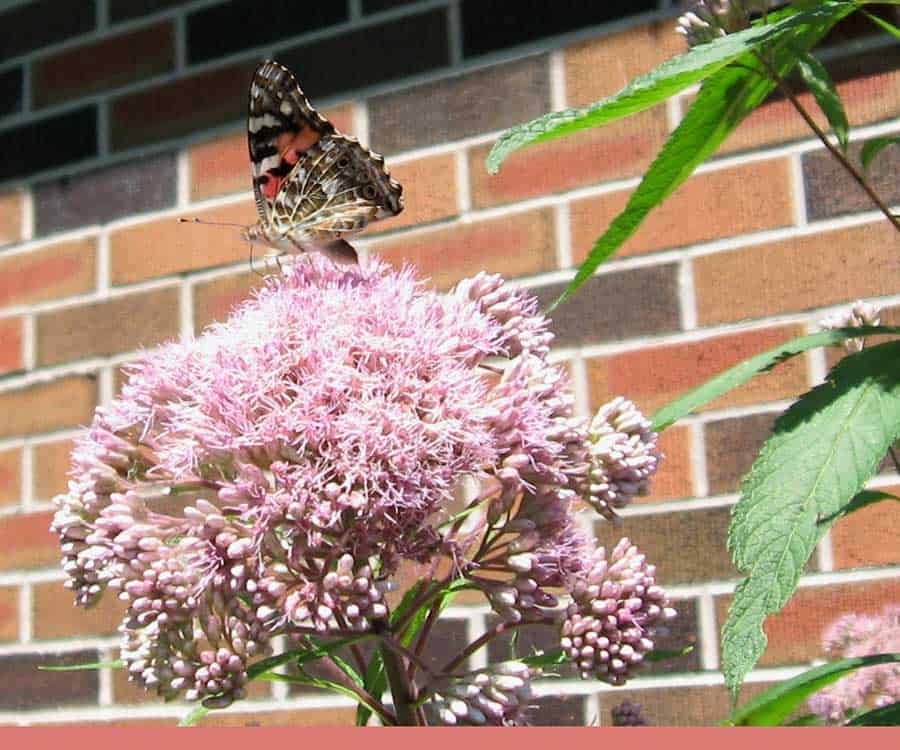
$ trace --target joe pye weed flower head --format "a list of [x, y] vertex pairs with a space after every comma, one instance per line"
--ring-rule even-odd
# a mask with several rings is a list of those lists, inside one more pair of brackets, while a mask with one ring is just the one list
[[[168, 698], [180, 695], [219, 708], [245, 695], [248, 665], [272, 652], [272, 637], [285, 634], [298, 642], [352, 632], [390, 640], [409, 622], [392, 622], [387, 592], [396, 586], [401, 563], [417, 565], [426, 595], [460, 577], [479, 590], [509, 628], [532, 622], [558, 627], [562, 644], [583, 674], [620, 684], [652, 646], [653, 627], [674, 614], [643, 556], [626, 540], [608, 553], [585, 537], [576, 510], [592, 506], [608, 517], [645, 489], [659, 459], [655, 435], [631, 402], [617, 399], [591, 422], [576, 417], [565, 372], [547, 360], [552, 334], [534, 299], [493, 275], [479, 274], [444, 296], [426, 289], [409, 269], [397, 271], [377, 261], [348, 269], [313, 257], [288, 267], [222, 324], [213, 325], [194, 341], [159, 346], [130, 368], [120, 397], [98, 411], [75, 447], [68, 493], [58, 497], [52, 528], [60, 536], [64, 567], [78, 603], [90, 607], [110, 588], [127, 603], [121, 653], [132, 679]], [[448, 721], [507, 724], [521, 722], [535, 670], [507, 664], [498, 672], [432, 675], [432, 685], [412, 685]]]

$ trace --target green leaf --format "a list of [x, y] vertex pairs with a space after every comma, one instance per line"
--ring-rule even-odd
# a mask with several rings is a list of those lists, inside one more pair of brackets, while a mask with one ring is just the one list
[[178, 726], [181, 727], [189, 727], [194, 726], [207, 715], [212, 711], [201, 704], [194, 708], [180, 720]]
[[900, 327], [878, 326], [837, 329], [819, 332], [791, 340], [744, 361], [718, 375], [659, 410], [652, 417], [652, 429], [657, 432], [665, 429], [676, 421], [731, 390], [747, 382], [755, 376], [769, 370], [776, 365], [807, 350], [821, 346], [835, 345], [846, 339], [863, 336], [890, 334], [900, 334]]
[[107, 661], [70, 665], [38, 665], [37, 669], [41, 671], [55, 672], [57, 671], [61, 672], [87, 670], [96, 670], [108, 668], [111, 669], [120, 669], [125, 667], [125, 663], [121, 660], [115, 660], [113, 661]]
[[559, 649], [549, 652], [536, 654], [514, 660], [525, 664], [530, 667], [535, 667], [542, 668], [560, 665], [566, 663], [568, 658], [563, 650]]
[[681, 657], [692, 653], [694, 649], [694, 645], [688, 645], [680, 649], [670, 650], [653, 650], [644, 655], [644, 661], [649, 662], [660, 662]]
[[301, 668], [298, 675], [289, 675], [273, 672], [266, 672], [258, 675], [258, 678], [267, 681], [307, 685], [337, 693], [348, 697], [358, 703], [360, 697], [354, 691], [342, 684], [334, 681], [310, 675]]
[[860, 160], [865, 170], [868, 169], [870, 164], [876, 155], [882, 150], [888, 146], [893, 145], [900, 145], [900, 136], [887, 136], [885, 137], [876, 137], [865, 142], [862, 147], [860, 153]]
[[846, 723], [845, 726], [896, 726], [900, 725], [900, 702], [894, 702], [894, 703], [859, 714], [855, 716]]
[[885, 492], [873, 490], [863, 490], [853, 497], [849, 503], [840, 509], [837, 513], [819, 520], [818, 523], [830, 527], [838, 519], [874, 503], [884, 500], [889, 500], [900, 501], [900, 497]]
[[785, 36], [803, 35], [808, 25], [832, 24], [856, 8], [855, 3], [842, 0], [826, 0], [798, 12], [794, 7], [769, 15], [770, 23], [758, 25], [692, 48], [683, 54], [666, 61], [653, 70], [632, 80], [626, 87], [614, 95], [583, 108], [571, 108], [546, 114], [529, 122], [515, 126], [504, 132], [493, 147], [487, 158], [487, 171], [493, 175], [510, 154], [524, 147], [613, 121], [642, 111], [707, 78], [753, 50], [775, 43]]
[[755, 665], [767, 642], [762, 626], [767, 615], [779, 611], [789, 599], [823, 529], [817, 521], [839, 513], [875, 473], [889, 447], [900, 437], [900, 341], [893, 341], [866, 349], [841, 361], [829, 374], [826, 382], [801, 397], [776, 422], [773, 435], [768, 439], [742, 485], [742, 496], [733, 509], [727, 542], [735, 564], [747, 577], [737, 586], [723, 631], [722, 666], [727, 685], [735, 695], [748, 671]]
[[800, 57], [798, 64], [798, 69], [802, 77], [828, 121], [837, 138], [842, 150], [846, 152], [849, 142], [849, 124], [845, 110], [834, 83], [827, 70], [818, 59], [811, 54], [807, 53]]
[[[806, 52], [820, 40], [836, 22], [856, 8], [853, 3], [826, 1], [809, 10], [798, 13], [773, 25], [746, 31], [764, 35], [766, 64], [751, 50], [735, 58], [733, 63], [713, 72], [704, 82], [695, 101], [650, 166], [621, 213], [614, 218], [603, 235], [595, 243], [570, 284], [551, 309], [572, 295], [594, 272], [597, 268], [634, 234], [651, 210], [660, 204], [689, 177], [700, 164], [715, 153], [719, 146], [744, 118], [766, 99], [775, 87], [771, 71], [783, 78], [795, 67], [798, 54]], [[698, 218], [702, 212], [702, 206], [697, 206]]]
[[819, 716], [815, 714], [805, 714], [783, 724], [783, 726], [824, 726], [824, 720]]
[[335, 652], [347, 646], [377, 637], [373, 634], [367, 633], [337, 639], [327, 643], [317, 645], [312, 648], [293, 649], [257, 662], [250, 666], [247, 671], [248, 678], [251, 680], [282, 665], [293, 662], [299, 665], [327, 656], [333, 656]]
[[871, 20], [871, 21], [896, 38], [900, 39], [900, 29], [886, 20], [879, 17], [861, 8], [861, 12]]
[[799, 707], [809, 696], [859, 668], [893, 662], [900, 662], [900, 654], [879, 654], [869, 656], [844, 659], [828, 663], [805, 672], [791, 679], [773, 686], [733, 713], [728, 723], [743, 726], [778, 726]]

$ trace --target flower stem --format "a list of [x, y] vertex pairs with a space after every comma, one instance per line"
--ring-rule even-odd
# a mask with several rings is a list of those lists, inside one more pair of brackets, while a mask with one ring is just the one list
[[545, 618], [543, 619], [531, 620], [514, 623], [506, 623], [502, 622], [484, 633], [480, 637], [473, 641], [461, 652], [443, 667], [440, 669], [439, 673], [443, 674], [451, 672], [468, 658], [472, 654], [477, 651], [494, 638], [506, 632], [523, 626], [532, 625], [553, 625], [557, 624], [555, 620], [551, 618]]
[[380, 651], [392, 697], [398, 724], [402, 726], [418, 726], [419, 722], [416, 707], [416, 702], [412, 684], [408, 677], [406, 668], [400, 656], [392, 649], [384, 644], [380, 644]]

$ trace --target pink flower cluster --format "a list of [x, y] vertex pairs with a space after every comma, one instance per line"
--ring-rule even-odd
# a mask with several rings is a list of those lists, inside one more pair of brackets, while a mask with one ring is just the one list
[[[444, 297], [424, 288], [410, 270], [396, 271], [377, 261], [365, 269], [340, 267], [318, 257], [291, 266], [221, 324], [212, 326], [193, 342], [157, 347], [131, 368], [119, 398], [97, 412], [92, 425], [76, 443], [69, 492], [59, 497], [54, 522], [77, 603], [90, 606], [110, 587], [127, 603], [122, 653], [134, 680], [168, 698], [181, 694], [218, 707], [243, 696], [248, 663], [271, 650], [272, 636], [369, 630], [389, 614], [384, 595], [401, 560], [428, 563], [444, 557], [483, 591], [498, 613], [510, 621], [544, 617], [591, 568], [591, 548], [577, 528], [573, 502], [588, 495], [607, 457], [620, 494], [638, 490], [656, 464], [655, 438], [636, 417], [614, 428], [616, 450], [596, 451], [598, 431], [576, 417], [564, 372], [546, 360], [552, 336], [534, 298], [511, 289], [499, 276], [480, 274]], [[483, 511], [477, 523], [448, 523], [449, 510], [465, 481], [479, 486], [474, 505]]]
[[[858, 712], [891, 704], [900, 700], [900, 665], [892, 662], [856, 670], [832, 685], [814, 694], [809, 701], [810, 709], [829, 723], [840, 724]], [[885, 607], [880, 614], [870, 615], [851, 614], [840, 617], [830, 625], [823, 635], [823, 648], [832, 659], [856, 657], [884, 653], [900, 653], [900, 606], [893, 604]]]

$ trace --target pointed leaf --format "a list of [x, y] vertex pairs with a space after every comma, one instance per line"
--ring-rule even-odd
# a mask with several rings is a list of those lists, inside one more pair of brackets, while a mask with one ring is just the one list
[[900, 39], [900, 28], [892, 24], [885, 19], [879, 17], [861, 8], [861, 12], [866, 16], [874, 23], [896, 38]]
[[900, 146], [900, 136], [887, 136], [885, 137], [876, 137], [865, 142], [860, 152], [860, 160], [864, 168], [868, 169], [872, 161], [879, 152], [890, 145]]
[[520, 658], [512, 661], [520, 662], [525, 664], [530, 667], [537, 667], [541, 668], [554, 666], [566, 663], [568, 659], [566, 654], [563, 650], [559, 649], [550, 652], [542, 653]]
[[653, 650], [644, 655], [644, 661], [649, 662], [660, 662], [681, 657], [692, 653], [694, 649], [694, 645], [688, 645], [680, 649], [670, 650]]
[[340, 638], [330, 642], [318, 645], [312, 648], [293, 649], [257, 662], [250, 666], [247, 671], [248, 677], [251, 680], [282, 665], [293, 662], [299, 665], [327, 656], [333, 656], [335, 652], [347, 646], [377, 637], [373, 634], [367, 633], [362, 633], [359, 635]]
[[896, 726], [900, 725], [900, 702], [895, 702], [886, 706], [880, 707], [858, 715], [854, 717], [846, 723], [846, 726]]
[[776, 422], [773, 435], [767, 440], [742, 486], [742, 496], [733, 509], [727, 542], [736, 566], [748, 576], [738, 586], [723, 630], [722, 665], [728, 687], [736, 694], [747, 672], [755, 665], [767, 642], [762, 626], [767, 615], [777, 612], [786, 604], [823, 530], [817, 521], [834, 515], [846, 506], [875, 472], [888, 449], [900, 435], [900, 341], [891, 341], [843, 359], [829, 374], [827, 381], [800, 398]]
[[819, 520], [819, 526], [824, 525], [829, 528], [834, 522], [840, 518], [874, 503], [884, 500], [889, 500], [900, 501], [900, 497], [885, 492], [874, 490], [863, 490], [856, 495], [849, 503], [840, 509], [837, 513]]
[[180, 720], [178, 726], [181, 727], [189, 727], [194, 726], [207, 715], [212, 711], [201, 704], [194, 708]]
[[834, 83], [829, 73], [822, 63], [811, 54], [807, 53], [800, 58], [798, 65], [798, 69], [803, 79], [829, 123], [838, 140], [842, 150], [846, 152], [849, 142], [849, 124], [845, 110]]
[[96, 670], [108, 668], [111, 669], [121, 669], [125, 667], [124, 661], [120, 660], [115, 660], [111, 661], [106, 661], [80, 664], [70, 665], [38, 665], [37, 669], [41, 671], [55, 672], [57, 671], [61, 672], [87, 670]]
[[791, 340], [746, 360], [718, 375], [659, 410], [652, 416], [652, 430], [660, 431], [709, 402], [747, 382], [755, 376], [769, 370], [778, 364], [807, 350], [821, 346], [838, 344], [845, 339], [865, 336], [889, 334], [900, 334], [900, 327], [878, 326], [869, 326], [857, 328], [847, 328], [824, 331]]
[[729, 723], [736, 725], [751, 726], [778, 726], [789, 716], [812, 694], [833, 683], [857, 669], [885, 663], [900, 662], [900, 654], [879, 654], [870, 656], [849, 658], [831, 662], [807, 671], [789, 680], [782, 682], [767, 690], [733, 713]]

